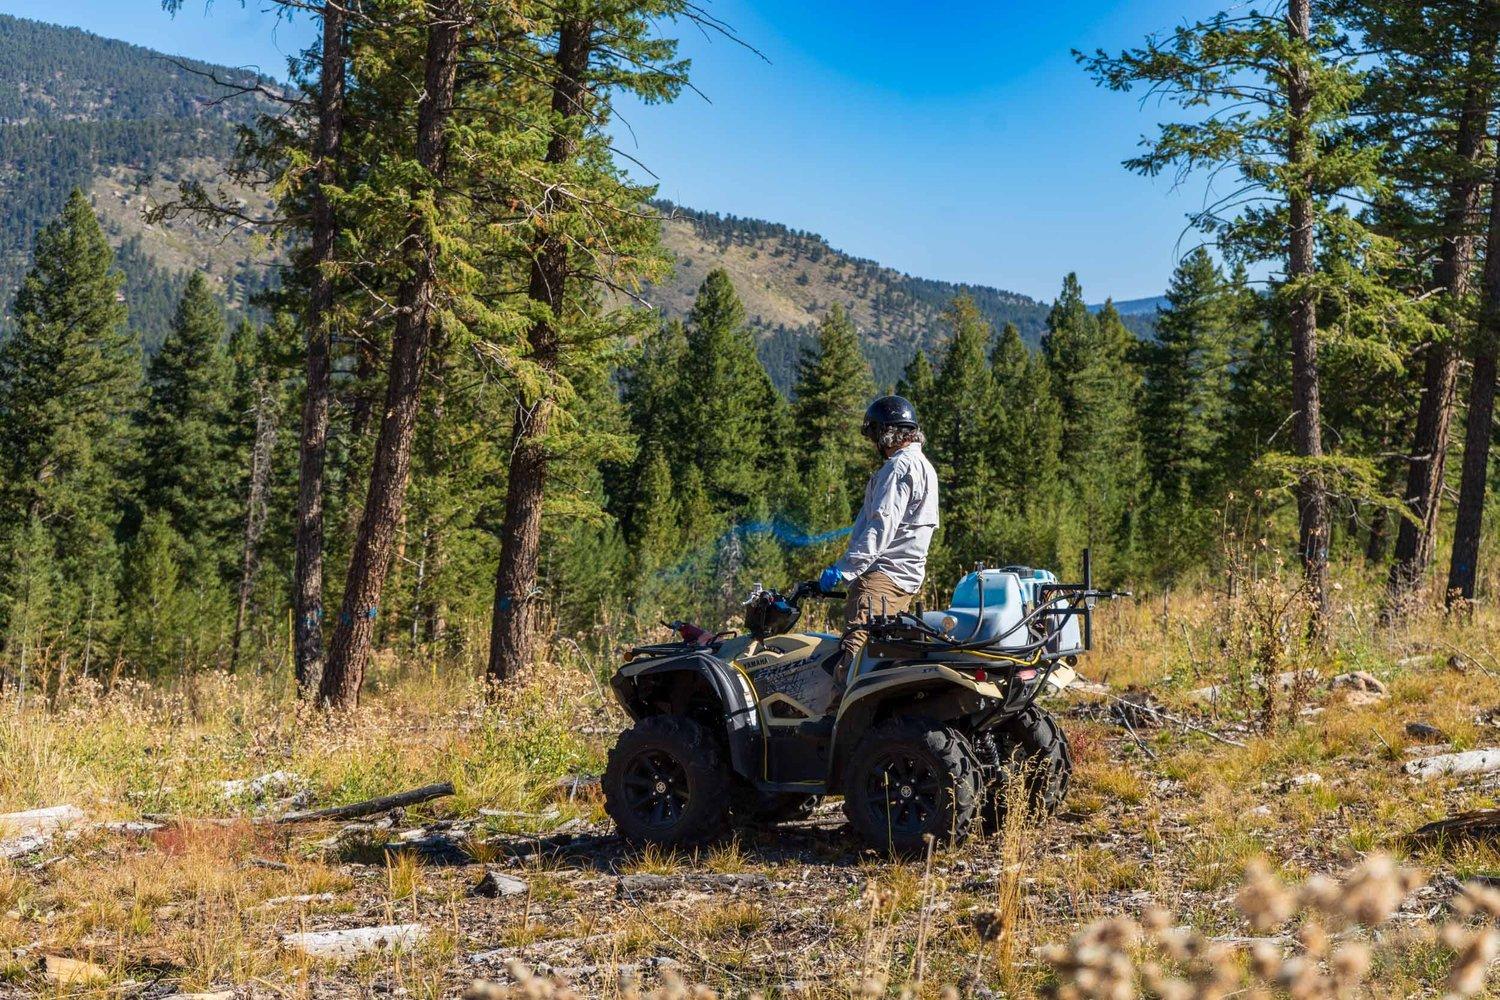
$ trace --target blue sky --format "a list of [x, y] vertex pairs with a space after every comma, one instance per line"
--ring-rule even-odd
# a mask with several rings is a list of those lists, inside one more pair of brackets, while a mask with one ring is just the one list
[[[1069, 49], [1118, 48], [1216, 8], [1205, 0], [1071, 0], [1067, 3], [742, 0], [710, 0], [706, 6], [765, 56], [684, 25], [683, 52], [694, 60], [694, 81], [708, 99], [689, 93], [672, 106], [623, 106], [619, 146], [657, 175], [662, 196], [693, 207], [762, 218], [821, 233], [836, 247], [921, 276], [989, 284], [1050, 300], [1068, 270], [1077, 270], [1089, 299], [1146, 297], [1162, 292], [1176, 259], [1194, 244], [1183, 215], [1204, 197], [1203, 185], [1132, 176], [1119, 165], [1162, 114], [1131, 96], [1098, 90], [1075, 63]], [[265, 0], [216, 0], [205, 14], [203, 0], [188, 0], [175, 20], [162, 13], [157, 0], [0, 0], [4, 12], [83, 27], [101, 34], [208, 60], [283, 74], [286, 57], [314, 37], [307, 19], [285, 23], [264, 12]]]

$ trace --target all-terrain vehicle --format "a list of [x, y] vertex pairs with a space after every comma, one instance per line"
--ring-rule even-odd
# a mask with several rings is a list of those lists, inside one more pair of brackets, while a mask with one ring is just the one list
[[677, 640], [634, 648], [611, 680], [615, 694], [634, 722], [611, 750], [603, 782], [606, 809], [627, 840], [668, 846], [703, 843], [730, 826], [766, 824], [806, 816], [821, 796], [842, 794], [846, 816], [861, 839], [879, 850], [907, 854], [964, 840], [976, 824], [994, 829], [1012, 804], [1006, 792], [1020, 789], [1030, 809], [1049, 814], [1064, 800], [1072, 770], [1068, 740], [1054, 719], [1037, 702], [1042, 692], [1072, 683], [1076, 658], [1091, 648], [1095, 602], [1117, 594], [1093, 589], [1087, 552], [1080, 584], [1059, 583], [1052, 573], [1025, 567], [979, 568], [961, 578], [946, 610], [887, 614], [870, 608], [869, 636], [841, 692], [834, 679], [840, 635], [794, 631], [806, 599], [822, 596], [815, 583], [800, 583], [787, 594], [757, 589], [746, 602], [745, 633], [711, 633], [686, 622], [671, 623]]

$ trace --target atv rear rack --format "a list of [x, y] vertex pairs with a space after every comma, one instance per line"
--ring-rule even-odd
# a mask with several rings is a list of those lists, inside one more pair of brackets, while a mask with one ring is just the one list
[[[1022, 618], [999, 635], [978, 641], [970, 641], [979, 629], [985, 609], [983, 575], [977, 578], [979, 603], [970, 640], [959, 641], [927, 624], [918, 614], [907, 612], [873, 617], [866, 627], [870, 632], [872, 645], [915, 645], [926, 651], [950, 653], [983, 652], [1019, 661], [1033, 654], [1040, 654], [1033, 665], [1079, 655], [1093, 649], [1092, 615], [1098, 600], [1130, 596], [1129, 591], [1096, 590], [1092, 584], [1091, 552], [1086, 549], [1083, 555], [1083, 582], [1075, 584], [1045, 584], [1039, 590], [1035, 607]], [[1080, 617], [1082, 644], [1071, 648], [1042, 652], [1062, 635], [1066, 621]], [[1035, 640], [1023, 645], [999, 646], [1003, 641], [1021, 629], [1029, 629], [1044, 618], [1051, 627]]]

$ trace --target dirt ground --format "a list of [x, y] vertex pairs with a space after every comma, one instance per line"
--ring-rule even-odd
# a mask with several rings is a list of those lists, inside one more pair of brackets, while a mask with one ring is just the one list
[[[1436, 928], [1463, 907], [1466, 880], [1500, 881], [1500, 857], [1490, 837], [1416, 843], [1409, 834], [1434, 819], [1492, 804], [1499, 772], [1420, 778], [1408, 774], [1409, 761], [1500, 745], [1500, 674], [1492, 622], [1423, 621], [1396, 633], [1367, 629], [1316, 660], [1292, 655], [1289, 674], [1271, 675], [1209, 652], [1223, 623], [1208, 598], [1174, 607], [1122, 606], [1100, 627], [1108, 645], [1083, 668], [1089, 682], [1051, 701], [1075, 749], [1074, 785], [1061, 813], [917, 862], [894, 863], [857, 847], [835, 801], [823, 802], [810, 820], [749, 832], [692, 855], [630, 850], [613, 835], [591, 780], [624, 718], [601, 698], [605, 661], [554, 661], [490, 708], [470, 683], [396, 659], [384, 665], [358, 718], [328, 721], [298, 711], [271, 681], [208, 677], [153, 687], [123, 685], [13, 707], [0, 734], [0, 811], [71, 806], [70, 818], [28, 840], [13, 820], [1, 838], [0, 994], [20, 996], [459, 997], [476, 982], [514, 983], [518, 964], [563, 979], [582, 996], [622, 996], [680, 978], [731, 995], [937, 995], [946, 989], [968, 996], [1112, 995], [1078, 983], [1059, 947], [1100, 919], [1173, 920], [1224, 953], [1219, 963], [1251, 977], [1264, 944], [1329, 965], [1290, 914], [1267, 930], [1246, 906], [1241, 887], [1255, 858], [1288, 884], [1341, 873], [1381, 855], [1417, 870], [1376, 928], [1345, 932], [1371, 948], [1373, 967], [1351, 996], [1442, 996], [1461, 946]], [[436, 781], [452, 781], [455, 794], [352, 822], [271, 823], [290, 809], [346, 803]], [[382, 947], [338, 957], [310, 956], [299, 934], [373, 927]], [[1271, 992], [1311, 996], [1287, 979]], [[1375, 684], [1332, 679], [1364, 670]]]

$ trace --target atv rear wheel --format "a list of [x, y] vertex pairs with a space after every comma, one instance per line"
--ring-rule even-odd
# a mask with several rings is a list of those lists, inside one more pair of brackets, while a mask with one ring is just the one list
[[870, 730], [854, 749], [844, 774], [845, 812], [856, 832], [869, 845], [881, 851], [908, 857], [925, 851], [929, 835], [938, 847], [959, 843], [967, 836], [981, 804], [982, 779], [972, 748], [960, 733], [930, 720], [897, 717], [881, 723]]
[[730, 776], [717, 744], [700, 724], [684, 716], [662, 715], [647, 717], [622, 734], [609, 755], [602, 783], [606, 811], [627, 841], [673, 847], [699, 844], [721, 835], [726, 827]]
[[980, 748], [981, 757], [991, 766], [983, 813], [984, 826], [988, 832], [996, 832], [1003, 827], [1014, 782], [1019, 782], [1031, 814], [1038, 817], [1050, 816], [1061, 806], [1070, 783], [1072, 769], [1071, 750], [1065, 733], [1049, 713], [1033, 705], [1004, 725], [982, 734]]

